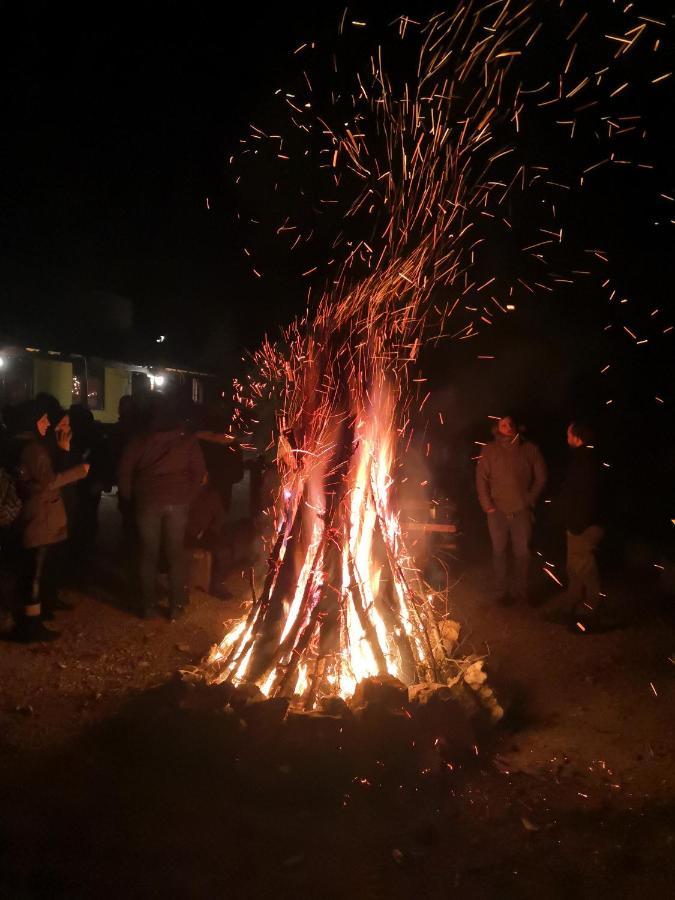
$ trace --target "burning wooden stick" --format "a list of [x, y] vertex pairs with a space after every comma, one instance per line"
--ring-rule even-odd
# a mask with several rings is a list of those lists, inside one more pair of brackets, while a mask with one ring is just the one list
[[[513, 298], [540, 288], [550, 293], [567, 281], [547, 258], [563, 240], [555, 203], [544, 203], [539, 190], [567, 188], [548, 169], [517, 159], [521, 118], [553, 103], [559, 121], [565, 108], [577, 127], [577, 92], [590, 90], [595, 78], [571, 70], [573, 53], [564, 70], [535, 90], [508, 76], [539, 31], [536, 3], [514, 13], [507, 0], [487, 1], [431, 18], [422, 28], [419, 55], [410, 81], [393, 89], [378, 53], [371, 59], [370, 74], [355, 92], [329, 92], [337, 108], [323, 116], [315, 112], [320, 96], [302, 105], [285, 96], [297, 134], [327, 141], [321, 149], [330, 184], [319, 204], [341, 204], [343, 231], [334, 236], [323, 287], [308, 296], [307, 312], [288, 327], [277, 344], [266, 341], [253, 358], [257, 371], [246, 384], [236, 384], [237, 424], [244, 426], [259, 401], [276, 400], [277, 461], [282, 483], [276, 506], [276, 534], [262, 590], [248, 613], [213, 652], [208, 664], [209, 677], [235, 682], [254, 681], [267, 696], [294, 696], [308, 709], [328, 694], [349, 695], [360, 680], [386, 672], [405, 682], [448, 680], [450, 643], [439, 628], [436, 611], [407, 552], [396, 506], [397, 440], [404, 449], [412, 438], [413, 404], [420, 413], [431, 396], [427, 389], [418, 393], [413, 370], [426, 343], [449, 339], [468, 340], [499, 313], [514, 308]], [[523, 257], [528, 266], [510, 277], [491, 270], [489, 246], [513, 230], [502, 203], [536, 184], [533, 205], [519, 223]], [[269, 137], [276, 160], [280, 137], [257, 130], [254, 141], [261, 149]], [[644, 21], [618, 39], [628, 50], [645, 29]], [[608, 94], [614, 104], [625, 102], [624, 79]], [[334, 197], [336, 187], [343, 193], [354, 175], [359, 183], [354, 195]], [[307, 278], [317, 271], [320, 259], [299, 268]], [[288, 220], [276, 232], [297, 231], [300, 227]], [[598, 70], [609, 80], [615, 64]], [[594, 100], [581, 107], [593, 118]], [[635, 16], [630, 2], [620, 16]], [[352, 98], [345, 108], [337, 98]]]

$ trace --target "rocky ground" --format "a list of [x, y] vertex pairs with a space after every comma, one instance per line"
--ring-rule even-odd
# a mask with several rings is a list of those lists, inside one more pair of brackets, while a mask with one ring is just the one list
[[97, 586], [78, 596], [75, 610], [57, 615], [62, 637], [57, 643], [32, 648], [0, 643], [0, 896], [12, 898], [141, 897], [209, 898], [213, 896], [367, 898], [668, 896], [675, 872], [674, 759], [675, 737], [672, 616], [649, 584], [617, 587], [629, 611], [616, 628], [601, 634], [578, 635], [545, 621], [541, 608], [492, 606], [483, 599], [480, 571], [469, 567], [453, 592], [453, 612], [463, 621], [466, 651], [487, 652], [491, 682], [509, 710], [504, 723], [451, 766], [424, 765], [422, 754], [400, 768], [389, 763], [350, 772], [322, 758], [320, 740], [293, 751], [234, 716], [218, 719], [179, 708], [175, 673], [198, 663], [247, 593], [233, 574], [234, 599], [228, 603], [203, 595], [194, 596], [188, 616], [173, 625], [161, 618], [141, 622], [115, 600], [115, 591]]

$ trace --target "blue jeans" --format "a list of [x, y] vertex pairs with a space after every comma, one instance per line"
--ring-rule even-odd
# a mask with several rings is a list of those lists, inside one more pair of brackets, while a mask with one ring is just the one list
[[136, 515], [139, 543], [139, 569], [142, 605], [145, 610], [150, 610], [156, 603], [156, 581], [160, 550], [163, 541], [169, 576], [169, 608], [174, 611], [187, 603], [186, 579], [187, 573], [184, 543], [188, 512], [188, 505], [164, 505], [137, 509]]
[[514, 595], [519, 598], [527, 598], [530, 557], [529, 547], [532, 531], [532, 515], [529, 509], [508, 515], [496, 509], [495, 512], [487, 514], [487, 518], [493, 551], [494, 587], [496, 595], [500, 597], [507, 593], [507, 561], [506, 556], [508, 544], [510, 538], [514, 560]]

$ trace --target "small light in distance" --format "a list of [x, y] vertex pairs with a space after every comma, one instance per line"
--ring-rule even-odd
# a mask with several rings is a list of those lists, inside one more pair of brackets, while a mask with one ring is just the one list
[[513, 304], [507, 304], [506, 306], [506, 310], [509, 311], [514, 311], [516, 308], [517, 307]]

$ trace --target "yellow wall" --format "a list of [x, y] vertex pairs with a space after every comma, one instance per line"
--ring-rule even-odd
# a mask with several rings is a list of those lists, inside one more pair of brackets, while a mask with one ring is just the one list
[[107, 423], [117, 422], [118, 406], [120, 398], [126, 394], [131, 394], [131, 373], [125, 369], [119, 368], [106, 367], [104, 375], [104, 388], [105, 408], [101, 410], [94, 410], [93, 414], [96, 420]]
[[34, 394], [45, 392], [53, 395], [66, 410], [72, 405], [72, 387], [73, 371], [71, 362], [46, 359], [35, 357], [33, 361], [33, 376]]

